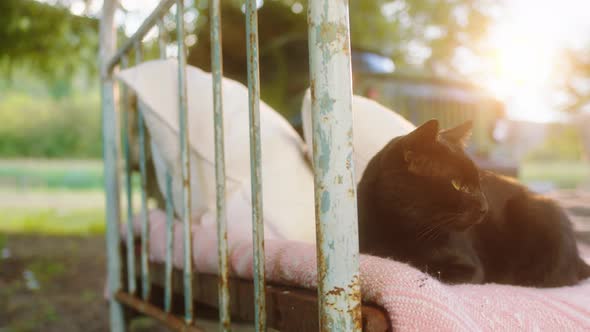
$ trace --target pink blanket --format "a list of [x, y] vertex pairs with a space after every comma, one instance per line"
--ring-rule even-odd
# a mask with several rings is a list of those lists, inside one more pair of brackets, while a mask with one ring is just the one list
[[[548, 289], [539, 289], [491, 284], [483, 285], [445, 285], [408, 265], [394, 261], [361, 254], [361, 283], [363, 300], [378, 304], [386, 310], [396, 331], [577, 331], [590, 331], [590, 278], [576, 286]], [[316, 260], [315, 245], [275, 239], [270, 236], [265, 242], [266, 278], [274, 282], [316, 289]], [[200, 272], [217, 273], [217, 254], [216, 231], [214, 227], [193, 225], [192, 230], [195, 267]], [[233, 275], [248, 279], [252, 278], [252, 251], [251, 235], [243, 230], [233, 231], [229, 229], [230, 270]], [[150, 260], [164, 262], [165, 256], [165, 216], [163, 212], [156, 210], [150, 212]], [[182, 225], [175, 222], [174, 266], [182, 269]], [[585, 259], [590, 259], [590, 248], [584, 247]], [[139, 225], [136, 221], [135, 231], [139, 235]]]

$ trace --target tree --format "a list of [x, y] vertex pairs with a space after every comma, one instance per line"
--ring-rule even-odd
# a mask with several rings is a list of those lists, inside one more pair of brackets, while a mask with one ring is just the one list
[[[350, 0], [351, 43], [353, 49], [367, 50], [393, 58], [398, 69], [406, 71], [417, 71], [433, 74], [438, 71], [446, 73], [458, 73], [453, 66], [454, 51], [459, 47], [479, 38], [486, 30], [490, 17], [483, 9], [488, 0], [398, 0], [394, 1], [376, 0]], [[307, 1], [291, 0], [266, 0], [258, 11], [262, 94], [262, 98], [276, 109], [287, 110], [286, 117], [296, 116], [301, 95], [309, 83], [308, 77], [307, 12]], [[245, 19], [242, 9], [242, 1], [229, 0], [221, 2], [224, 75], [246, 83], [246, 58]], [[190, 48], [188, 63], [210, 71], [210, 37], [207, 1], [198, 1], [199, 19], [195, 31], [198, 42]]]
[[98, 19], [73, 15], [67, 8], [58, 5], [54, 6], [37, 2], [32, 0], [1, 0], [0, 5], [0, 68], [5, 72], [9, 73], [14, 68], [27, 67], [35, 73], [53, 80], [68, 78], [81, 70], [96, 72], [97, 49], [98, 35], [97, 37]]

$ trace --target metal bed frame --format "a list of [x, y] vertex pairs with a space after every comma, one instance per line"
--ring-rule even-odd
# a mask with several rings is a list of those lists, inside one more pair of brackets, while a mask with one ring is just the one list
[[[389, 325], [382, 310], [367, 304], [361, 305], [356, 198], [352, 159], [351, 72], [348, 1], [309, 0], [308, 18], [313, 124], [313, 163], [315, 187], [318, 271], [318, 293], [265, 283], [262, 192], [259, 105], [260, 95], [259, 80], [257, 7], [256, 0], [245, 0], [249, 101], [252, 209], [254, 252], [254, 282], [229, 277], [225, 201], [225, 178], [222, 91], [221, 23], [220, 0], [209, 0], [212, 48], [211, 55], [213, 80], [215, 155], [219, 275], [193, 275], [190, 224], [190, 166], [187, 118], [186, 55], [184, 40], [183, 0], [162, 0], [131, 37], [117, 48], [114, 20], [116, 0], [105, 0], [100, 28], [100, 62], [106, 203], [108, 278], [110, 301], [110, 325], [112, 331], [124, 331], [127, 309], [154, 317], [176, 330], [200, 330], [194, 323], [196, 313], [206, 315], [202, 305], [213, 307], [218, 312], [221, 329], [228, 332], [232, 316], [242, 320], [253, 320], [256, 331], [263, 331], [270, 327], [293, 331], [310, 330], [333, 331], [387, 330]], [[142, 61], [142, 40], [153, 27], [159, 28], [160, 57], [166, 57], [162, 17], [168, 13], [175, 6], [178, 58], [179, 118], [183, 189], [182, 212], [184, 255], [184, 270], [173, 270], [171, 256], [173, 219], [171, 202], [167, 199], [167, 256], [163, 266], [148, 262], [148, 231], [146, 185], [146, 148], [142, 112], [138, 112], [139, 155], [141, 187], [141, 239], [135, 239], [132, 230], [130, 147], [128, 129], [129, 121], [124, 102], [120, 113], [116, 109], [114, 71], [128, 66], [130, 53], [134, 51], [136, 65]], [[121, 224], [120, 189], [120, 126], [123, 132], [124, 172], [127, 212], [128, 237], [121, 242], [119, 228]], [[166, 181], [169, 193], [172, 178], [168, 175]], [[127, 91], [121, 86], [121, 96], [126, 99]], [[122, 114], [123, 126], [119, 125], [118, 114]], [[178, 316], [173, 308], [185, 311]], [[172, 295], [181, 293], [182, 301]], [[139, 250], [139, 262], [135, 259]], [[139, 111], [143, 107], [138, 101]]]

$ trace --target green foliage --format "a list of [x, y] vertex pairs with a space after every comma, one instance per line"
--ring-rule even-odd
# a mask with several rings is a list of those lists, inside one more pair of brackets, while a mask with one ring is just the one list
[[559, 77], [557, 83], [562, 92], [568, 97], [567, 101], [560, 105], [563, 110], [570, 112], [579, 112], [582, 108], [590, 109], [590, 86], [586, 83], [590, 81], [590, 44], [585, 47], [574, 50], [572, 49], [565, 51], [565, 56], [566, 62], [570, 65], [564, 70], [560, 71], [561, 77]]
[[88, 72], [95, 72], [96, 68], [98, 37], [98, 19], [76, 16], [70, 13], [68, 9], [41, 3], [31, 0], [1, 0], [0, 5], [0, 69], [8, 73], [15, 67], [21, 67], [25, 66], [51, 80], [67, 80], [83, 69]]
[[[470, 47], [486, 31], [490, 21], [490, 16], [483, 9], [488, 8], [492, 2], [488, 0], [458, 0], [450, 1], [428, 0], [375, 0], [371, 1], [361, 0], [352, 0], [350, 4], [351, 42], [356, 47], [375, 51], [393, 58], [398, 68], [411, 67], [422, 60], [426, 61], [423, 70], [430, 71], [436, 66], [442, 66], [448, 69], [454, 69], [451, 61], [458, 46]], [[423, 55], [417, 55], [419, 49], [425, 50]]]
[[579, 161], [583, 158], [584, 150], [582, 143], [582, 139], [578, 130], [572, 126], [558, 124], [550, 125], [550, 127], [548, 135], [544, 143], [540, 146], [532, 151], [527, 155], [526, 159], [532, 161], [553, 161], [557, 160], [568, 161]]
[[101, 158], [101, 126], [98, 95], [90, 94], [83, 96], [77, 96], [56, 100], [47, 97], [34, 99], [24, 93], [8, 93], [0, 101], [0, 151], [0, 157], [22, 157], [55, 158], [71, 157], [80, 158]]
[[544, 182], [548, 182], [552, 183], [559, 188], [575, 188], [581, 184], [586, 183], [590, 180], [590, 163], [579, 161], [526, 161], [520, 166], [519, 173], [519, 178], [523, 183]]
[[[393, 58], [398, 71], [411, 73], [420, 72], [432, 77], [435, 68], [445, 68], [453, 71], [451, 60], [457, 47], [477, 39], [486, 29], [491, 19], [481, 8], [492, 0], [396, 0], [350, 0], [350, 10], [351, 48], [359, 50], [368, 50]], [[261, 98], [291, 121], [298, 116], [301, 98], [309, 83], [307, 1], [295, 0], [265, 1], [258, 11], [259, 26]], [[222, 18], [222, 44], [225, 76], [246, 83], [246, 60], [245, 19], [242, 9], [243, 0], [228, 0], [221, 3]], [[210, 37], [207, 1], [197, 0], [199, 13], [194, 32], [198, 41], [189, 51], [188, 63], [210, 71]], [[454, 19], [459, 11], [464, 19]]]

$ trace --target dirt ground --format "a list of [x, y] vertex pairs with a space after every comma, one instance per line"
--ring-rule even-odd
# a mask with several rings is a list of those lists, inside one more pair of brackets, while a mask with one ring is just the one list
[[[96, 331], [108, 331], [108, 317], [107, 306], [102, 296], [105, 274], [105, 261], [104, 236], [58, 236], [36, 235], [12, 235], [0, 234], [0, 332], [41, 331], [45, 332]], [[590, 242], [590, 191], [563, 191], [550, 195], [559, 200], [573, 220], [580, 240]], [[146, 318], [133, 321], [130, 327], [130, 331], [166, 331], [157, 322]], [[212, 325], [207, 330], [216, 331], [216, 327]]]
[[32, 235], [4, 235], [5, 246], [0, 261], [0, 332], [33, 331], [55, 332], [68, 331], [108, 331], [107, 307], [102, 299], [102, 290], [105, 273], [104, 236], [75, 237]]
[[[78, 332], [101, 332], [109, 330], [107, 305], [103, 297], [103, 290], [105, 279], [105, 259], [104, 236], [64, 236], [0, 234], [0, 251], [0, 332]], [[168, 330], [153, 319], [144, 317], [132, 321], [128, 329], [133, 332], [162, 332]], [[219, 331], [216, 322], [199, 320], [197, 324], [206, 331]], [[232, 329], [237, 332], [254, 331], [249, 325], [232, 324]]]

